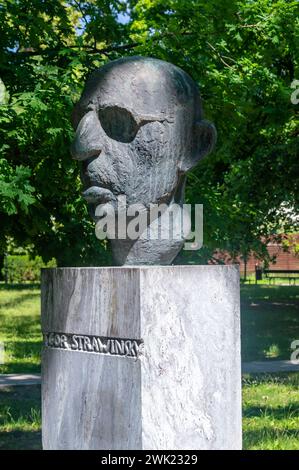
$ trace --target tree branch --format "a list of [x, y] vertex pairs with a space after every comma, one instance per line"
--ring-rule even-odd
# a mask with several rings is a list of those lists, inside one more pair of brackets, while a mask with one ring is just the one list
[[[223, 56], [218, 52], [216, 48], [207, 41], [207, 45], [214, 51], [220, 60], [226, 67], [231, 68], [232, 66], [227, 63], [223, 58], [224, 57], [228, 58], [227, 56]], [[234, 59], [230, 59], [229, 57], [229, 59], [234, 61], [235, 63]]]
[[[100, 49], [96, 47], [92, 46], [76, 45], [68, 45], [55, 48], [51, 49], [47, 49], [19, 51], [16, 54], [16, 51], [8, 51], [12, 55], [18, 55], [27, 57], [34, 56], [38, 56], [49, 55], [53, 54], [58, 53], [63, 49], [82, 49], [86, 50], [90, 54], [106, 54], [110, 52], [126, 50], [132, 49], [143, 44], [140, 42], [133, 42], [133, 43], [118, 45], [110, 46]], [[175, 34], [168, 31], [158, 36], [153, 38], [154, 41], [158, 41], [167, 36], [172, 36]], [[180, 33], [180, 36], [185, 36], [192, 35], [195, 33], [188, 31], [184, 31]]]
[[49, 55], [53, 54], [58, 53], [63, 49], [78, 49], [78, 50], [82, 49], [86, 50], [90, 54], [103, 54], [115, 51], [131, 49], [140, 45], [140, 43], [135, 42], [135, 43], [119, 45], [120, 46], [109, 46], [105, 48], [99, 49], [95, 47], [89, 46], [84, 46], [68, 45], [46, 50], [44, 49], [32, 51], [20, 51], [16, 52], [12, 51], [7, 51], [12, 55], [25, 56], [23, 57], [38, 56]]

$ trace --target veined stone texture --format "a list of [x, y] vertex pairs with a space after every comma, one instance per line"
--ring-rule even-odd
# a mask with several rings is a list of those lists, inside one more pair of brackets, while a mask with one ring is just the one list
[[57, 333], [95, 337], [132, 340], [143, 340], [138, 357], [93, 353], [46, 346], [43, 351], [42, 370], [42, 397], [43, 445], [45, 449], [146, 449], [150, 450], [217, 449], [241, 449], [241, 384], [239, 294], [239, 273], [236, 266], [171, 266], [139, 267], [77, 268], [44, 269], [42, 275], [42, 328], [44, 333]]

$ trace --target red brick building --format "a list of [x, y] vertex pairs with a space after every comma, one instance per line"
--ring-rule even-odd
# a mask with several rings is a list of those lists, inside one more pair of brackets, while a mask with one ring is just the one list
[[[298, 249], [299, 243], [299, 234], [292, 235], [285, 235], [282, 243], [269, 243], [266, 247], [271, 258], [276, 258], [273, 262], [269, 264], [269, 269], [286, 270], [299, 270], [299, 253]], [[240, 266], [240, 272], [241, 276], [244, 276], [245, 269], [244, 262], [239, 258], [233, 261], [228, 254], [224, 252], [217, 252], [214, 257], [220, 259], [227, 264], [238, 263]], [[246, 270], [248, 275], [254, 273], [256, 264], [262, 268], [264, 263], [252, 256], [251, 255], [247, 262]]]

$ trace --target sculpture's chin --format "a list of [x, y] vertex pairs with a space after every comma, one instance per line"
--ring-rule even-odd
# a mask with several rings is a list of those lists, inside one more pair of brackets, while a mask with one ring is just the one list
[[[128, 233], [126, 239], [114, 238], [110, 239], [114, 260], [117, 265], [146, 265], [161, 264], [166, 265], [171, 263], [177, 255], [181, 249], [189, 235], [191, 228], [191, 222], [189, 214], [177, 205], [175, 206], [169, 206], [167, 210], [159, 217], [155, 219], [138, 234], [134, 238], [130, 238], [129, 233], [129, 228], [130, 224], [127, 225]], [[140, 230], [140, 224], [138, 224], [138, 230]]]

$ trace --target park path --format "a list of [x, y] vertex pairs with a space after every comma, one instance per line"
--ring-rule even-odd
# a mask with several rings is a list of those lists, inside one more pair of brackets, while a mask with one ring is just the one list
[[[299, 363], [295, 364], [290, 361], [286, 360], [279, 361], [260, 361], [246, 362], [242, 364], [242, 373], [266, 373], [289, 372], [299, 372]], [[0, 388], [5, 387], [19, 385], [35, 385], [41, 383], [41, 379], [40, 374], [0, 374]]]
[[281, 360], [279, 361], [274, 360], [270, 361], [260, 361], [246, 362], [242, 364], [242, 373], [267, 373], [288, 372], [299, 372], [299, 360], [296, 364], [288, 360]]
[[3, 387], [13, 386], [18, 385], [32, 385], [39, 384], [41, 383], [41, 379], [40, 374], [0, 374], [0, 388]]

